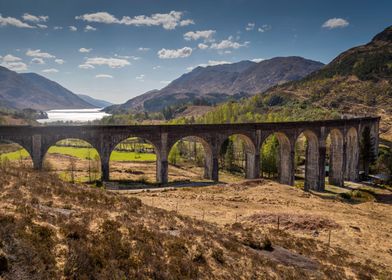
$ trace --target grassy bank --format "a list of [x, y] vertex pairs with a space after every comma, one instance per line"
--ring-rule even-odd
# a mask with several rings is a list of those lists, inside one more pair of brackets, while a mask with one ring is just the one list
[[[80, 159], [93, 159], [97, 157], [98, 153], [95, 149], [82, 147], [73, 147], [55, 146], [51, 146], [48, 151], [49, 154], [58, 154], [70, 156]], [[113, 151], [111, 155], [110, 160], [115, 161], [156, 161], [156, 155], [152, 153], [142, 153], [123, 151]], [[19, 150], [0, 154], [0, 160], [4, 160], [6, 157], [9, 160], [15, 160], [24, 159], [29, 157], [29, 153], [24, 149]]]

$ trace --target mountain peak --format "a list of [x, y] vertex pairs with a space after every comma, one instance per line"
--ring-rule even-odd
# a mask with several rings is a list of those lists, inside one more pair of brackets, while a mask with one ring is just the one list
[[249, 60], [245, 60], [234, 63], [227, 63], [202, 67], [197, 67], [190, 72], [184, 74], [159, 91], [149, 92], [131, 99], [124, 104], [116, 107], [124, 111], [133, 110], [159, 111], [163, 108], [167, 106], [189, 103], [199, 100], [212, 104], [220, 103], [232, 98], [240, 98], [262, 92], [271, 87], [289, 81], [297, 80], [322, 67], [322, 63], [295, 56], [289, 57], [280, 57], [264, 60], [258, 63]]
[[30, 108], [39, 110], [60, 109], [92, 108], [93, 106], [80, 98], [70, 91], [66, 89], [57, 83], [35, 73], [19, 73], [12, 71], [7, 68], [0, 66], [0, 103], [10, 108], [19, 109]]
[[372, 42], [383, 42], [392, 43], [392, 26], [389, 26], [384, 30], [373, 37]]

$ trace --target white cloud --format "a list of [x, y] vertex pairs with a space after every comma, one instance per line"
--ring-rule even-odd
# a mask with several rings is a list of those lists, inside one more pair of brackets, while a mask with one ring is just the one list
[[53, 29], [56, 30], [61, 30], [64, 28], [60, 26], [54, 26]]
[[322, 27], [325, 28], [332, 29], [337, 28], [341, 28], [345, 27], [349, 25], [349, 22], [347, 20], [340, 18], [332, 18], [323, 23]]
[[60, 71], [54, 68], [48, 68], [50, 69], [45, 69], [41, 71], [44, 73], [57, 73]]
[[85, 32], [91, 31], [95, 31], [98, 30], [94, 27], [89, 25], [86, 25], [84, 29]]
[[62, 59], [55, 59], [55, 61], [56, 63], [61, 65], [65, 63], [66, 62]]
[[[141, 57], [133, 56], [128, 56], [129, 59], [135, 60], [136, 61], [141, 59]], [[126, 56], [117, 56], [120, 58], [124, 57], [128, 57]]]
[[8, 26], [8, 25], [20, 28], [28, 28], [32, 29], [33, 28], [37, 28], [34, 26], [32, 26], [27, 23], [23, 22], [18, 19], [11, 17], [2, 17], [1, 13], [0, 16], [0, 26]]
[[258, 63], [266, 59], [263, 58], [255, 58], [250, 61]]
[[193, 40], [203, 39], [206, 40], [211, 38], [216, 32], [215, 30], [204, 30], [202, 31], [190, 31], [184, 34], [184, 39], [188, 41]]
[[145, 75], [143, 74], [141, 74], [135, 77], [135, 79], [139, 81], [144, 82], [144, 79]]
[[156, 66], [155, 67], [154, 65], [153, 70], [157, 70], [161, 68], [162, 67], [158, 65]]
[[129, 59], [135, 60], [136, 61], [141, 59], [141, 57], [134, 56], [130, 56], [122, 55], [115, 54], [114, 56], [118, 58]]
[[208, 48], [208, 45], [207, 45], [203, 43], [199, 43], [198, 46], [199, 49], [203, 49], [203, 50]]
[[24, 63], [19, 61], [17, 62], [3, 62], [1, 65], [8, 68], [9, 69], [13, 71], [26, 71], [27, 69], [27, 65]]
[[95, 67], [93, 65], [89, 64], [82, 64], [78, 66], [78, 68], [83, 69], [94, 69]]
[[38, 58], [36, 57], [32, 59], [31, 62], [31, 63], [38, 64], [45, 64], [45, 62], [42, 58]]
[[121, 19], [121, 23], [126, 25], [143, 26], [143, 25], [148, 26], [161, 26], [165, 29], [170, 30], [175, 29], [178, 24], [180, 23], [182, 16], [182, 12], [174, 11], [169, 12], [171, 13], [165, 14], [161, 14], [159, 13], [148, 16], [143, 15], [132, 17], [134, 18], [128, 17], [124, 17]]
[[180, 26], [185, 26], [193, 24], [195, 24], [195, 22], [191, 19], [187, 19], [185, 20], [181, 20], [180, 22]]
[[119, 20], [112, 15], [106, 12], [96, 12], [98, 13], [86, 14], [80, 16], [76, 16], [75, 19], [81, 20], [89, 22], [94, 22], [110, 24], [115, 23], [119, 23]]
[[69, 26], [69, 30], [74, 32], [78, 30], [77, 27], [73, 26]]
[[88, 53], [93, 49], [91, 48], [81, 48], [80, 47], [79, 52], [84, 53]]
[[127, 60], [125, 59], [113, 58], [93, 57], [95, 58], [87, 58], [85, 64], [92, 65], [106, 65], [110, 67], [111, 68], [121, 68], [130, 65], [130, 62]]
[[248, 42], [241, 43], [233, 41], [233, 39], [231, 35], [229, 38], [218, 43], [213, 43], [210, 47], [210, 48], [219, 50], [232, 48], [233, 49], [238, 49], [238, 48], [247, 46], [250, 42], [246, 41]]
[[167, 81], [163, 80], [159, 82], [162, 84], [165, 84], [166, 85], [171, 83], [171, 81]]
[[49, 27], [47, 25], [43, 24], [37, 24], [38, 27], [42, 29], [46, 29]]
[[157, 54], [158, 54], [159, 58], [163, 59], [167, 59], [182, 58], [189, 57], [192, 53], [192, 48], [188, 47], [183, 47], [185, 48], [177, 49], [164, 49], [159, 50]]
[[21, 61], [22, 59], [18, 57], [14, 56], [10, 54], [8, 54], [3, 57], [0, 56], [0, 65], [5, 67], [13, 71], [26, 71], [27, 69], [27, 65]]
[[142, 47], [140, 47], [139, 46], [138, 51], [146, 52], [150, 50], [150, 48]]
[[50, 18], [47, 16], [38, 16], [32, 15], [28, 13], [25, 13], [22, 17], [25, 21], [36, 22], [34, 23], [39, 22], [45, 22]]
[[227, 61], [223, 61], [209, 60], [208, 63], [206, 63], [200, 64], [195, 67], [196, 66], [192, 66], [185, 68], [189, 71], [191, 71], [197, 67], [204, 67], [220, 65], [225, 64], [231, 64], [232, 62]]
[[209, 60], [207, 64], [200, 64], [199, 66], [205, 67], [209, 66], [213, 66], [225, 64], [231, 64], [232, 62], [227, 61], [223, 61]]
[[264, 33], [265, 32], [271, 30], [272, 27], [269, 25], [266, 24], [262, 25], [262, 26], [258, 28], [258, 32]]
[[114, 76], [107, 74], [98, 74], [94, 77], [97, 78], [104, 78], [109, 79], [107, 78], [112, 79], [113, 77]]
[[246, 27], [245, 28], [246, 31], [250, 31], [254, 29], [255, 27], [255, 23], [248, 23]]
[[195, 23], [190, 19], [182, 20], [183, 13], [176, 11], [171, 11], [170, 13], [164, 14], [157, 13], [150, 16], [142, 15], [132, 17], [124, 16], [120, 19], [106, 12], [101, 12], [86, 14], [79, 16], [75, 17], [75, 19], [91, 22], [110, 24], [118, 24], [138, 26], [161, 26], [165, 29], [170, 30], [175, 29], [178, 25], [183, 26]]
[[55, 56], [49, 53], [45, 52], [41, 52], [41, 50], [39, 49], [35, 50], [31, 50], [29, 49], [25, 54], [28, 56], [32, 57], [47, 58], [55, 58]]
[[3, 57], [3, 62], [7, 62], [5, 63], [12, 62], [21, 61], [22, 59], [18, 57], [14, 56], [10, 54], [7, 54], [7, 55]]

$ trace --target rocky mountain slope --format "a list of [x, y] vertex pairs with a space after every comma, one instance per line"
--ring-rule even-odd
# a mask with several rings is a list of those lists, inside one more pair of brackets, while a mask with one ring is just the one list
[[274, 87], [263, 94], [267, 97], [278, 96], [286, 100], [293, 100], [329, 109], [336, 110], [343, 113], [380, 115], [382, 118], [382, 132], [392, 139], [392, 25], [375, 36], [368, 44], [352, 48], [344, 52], [338, 56], [330, 63], [320, 70], [313, 73], [301, 80]]
[[166, 106], [190, 102], [200, 99], [210, 103], [220, 103], [231, 98], [238, 99], [242, 97], [256, 94], [264, 91], [272, 86], [286, 82], [302, 78], [316, 70], [320, 69], [323, 65], [322, 63], [298, 57], [278, 57], [257, 63], [250, 61], [241, 61], [237, 63], [202, 67], [198, 67], [176, 79], [163, 89], [151, 91], [129, 100], [124, 104], [110, 108], [109, 110], [116, 111], [144, 110], [149, 111], [160, 111]]
[[59, 84], [34, 73], [27, 73], [19, 74], [8, 69], [0, 66], [0, 107], [19, 109], [30, 108], [39, 110], [60, 109], [74, 109], [93, 108], [94, 106], [78, 97], [78, 96], [60, 85]]
[[338, 56], [326, 66], [302, 79], [275, 86], [262, 93], [249, 98], [245, 98], [238, 102], [228, 102], [216, 107], [197, 120], [197, 122], [214, 123], [239, 122], [268, 121], [319, 119], [325, 118], [338, 117], [342, 114], [357, 115], [376, 115], [381, 116], [381, 123], [380, 127], [381, 137], [392, 141], [392, 25], [375, 36], [368, 44], [349, 49]]
[[113, 105], [113, 103], [109, 102], [108, 101], [94, 98], [87, 95], [82, 94], [78, 94], [78, 97], [98, 108], [102, 108], [107, 107]]

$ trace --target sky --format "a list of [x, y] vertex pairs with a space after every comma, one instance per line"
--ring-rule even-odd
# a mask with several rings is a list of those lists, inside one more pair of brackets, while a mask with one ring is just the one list
[[35, 72], [61, 84], [75, 93], [83, 94], [121, 104], [131, 98], [153, 89], [159, 89], [195, 67], [248, 60], [259, 61], [279, 56], [299, 56], [327, 63], [343, 51], [355, 46], [367, 43], [376, 34], [392, 24], [392, 1], [314, 0], [193, 0], [63, 0], [0, 0], [0, 65], [20, 73]]

